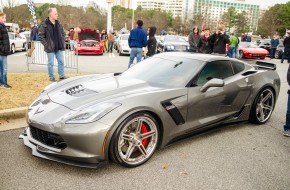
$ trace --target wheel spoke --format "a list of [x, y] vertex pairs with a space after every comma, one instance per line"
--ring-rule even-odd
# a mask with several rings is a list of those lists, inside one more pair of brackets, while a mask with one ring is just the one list
[[138, 121], [137, 130], [136, 128], [136, 133], [139, 132], [141, 133], [142, 126], [143, 122], [143, 120], [139, 119]]
[[273, 107], [265, 104], [263, 104], [263, 108], [268, 110], [272, 111], [273, 108], [271, 108]]
[[134, 148], [134, 147], [133, 143], [130, 143], [126, 153], [125, 158], [128, 159], [130, 158], [133, 152]]
[[121, 136], [121, 138], [130, 142], [132, 141], [132, 139], [131, 135], [130, 135], [123, 133]]
[[259, 113], [260, 113], [260, 117], [261, 121], [264, 121], [265, 117], [263, 109], [261, 109]]
[[142, 143], [141, 142], [139, 146], [138, 147], [138, 148], [142, 154], [146, 157], [147, 155], [147, 151], [145, 147], [144, 147]]
[[263, 103], [269, 99], [271, 96], [272, 98], [272, 94], [270, 93], [268, 93], [262, 100], [261, 102]]
[[155, 135], [157, 133], [155, 132], [157, 131], [154, 130], [150, 131], [146, 133], [142, 134], [142, 140], [146, 139]]

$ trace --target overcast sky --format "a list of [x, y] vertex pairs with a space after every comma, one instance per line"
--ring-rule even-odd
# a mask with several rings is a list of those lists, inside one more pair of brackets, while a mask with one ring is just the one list
[[[248, 3], [260, 5], [261, 8], [268, 8], [266, 7], [271, 6], [278, 3], [286, 3], [290, 0], [246, 0]], [[82, 6], [86, 5], [90, 0], [66, 0], [67, 2], [71, 2], [73, 5]], [[91, 0], [93, 1], [104, 7], [106, 7], [106, 0]], [[50, 0], [52, 1], [45, 0], [34, 0], [35, 3], [42, 3], [53, 2], [57, 2], [57, 0]], [[27, 0], [14, 0], [18, 3], [27, 3]], [[2, 0], [2, 2], [8, 1], [6, 0]], [[132, 0], [135, 1], [137, 0]]]

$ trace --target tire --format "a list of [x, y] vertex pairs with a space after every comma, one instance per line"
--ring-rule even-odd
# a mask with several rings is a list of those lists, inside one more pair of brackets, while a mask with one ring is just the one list
[[275, 96], [273, 90], [270, 88], [268, 87], [261, 90], [256, 97], [252, 106], [249, 119], [250, 122], [256, 124], [262, 124], [266, 123], [269, 119], [274, 109], [275, 103]]
[[239, 58], [241, 59], [245, 58], [243, 51], [239, 51]]
[[11, 47], [11, 51], [13, 55], [16, 51], [15, 44], [12, 44]]
[[28, 45], [29, 44], [25, 43], [23, 45], [23, 51], [27, 51], [28, 49]]
[[[143, 164], [149, 160], [154, 153], [158, 144], [159, 134], [159, 129], [158, 124], [154, 117], [149, 114], [145, 112], [137, 113], [132, 115], [125, 119], [116, 131], [113, 136], [110, 145], [110, 158], [115, 162], [123, 166], [130, 168], [139, 166]], [[147, 135], [144, 137], [145, 133]]]
[[120, 56], [124, 55], [120, 52], [122, 51], [119, 51], [119, 56]]
[[281, 52], [280, 51], [276, 51], [274, 56], [276, 60], [277, 59], [281, 59]]

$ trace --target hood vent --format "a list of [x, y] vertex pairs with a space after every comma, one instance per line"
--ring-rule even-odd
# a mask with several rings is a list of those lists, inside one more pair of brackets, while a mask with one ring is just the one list
[[65, 93], [72, 96], [78, 97], [90, 94], [96, 93], [96, 92], [85, 88], [81, 85], [77, 85], [77, 86], [72, 87], [66, 90], [64, 90]]

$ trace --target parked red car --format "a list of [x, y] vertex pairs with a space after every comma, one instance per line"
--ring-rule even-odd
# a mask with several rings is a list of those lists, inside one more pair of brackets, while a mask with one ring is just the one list
[[269, 53], [268, 51], [262, 48], [260, 48], [256, 45], [250, 42], [240, 42], [239, 45], [239, 58], [256, 58], [265, 59], [265, 58]]
[[98, 40], [97, 33], [95, 29], [85, 28], [86, 29], [81, 29], [81, 32], [77, 34], [79, 39], [76, 46], [75, 46], [74, 50], [76, 54], [90, 54], [103, 55], [103, 43], [99, 41]]

